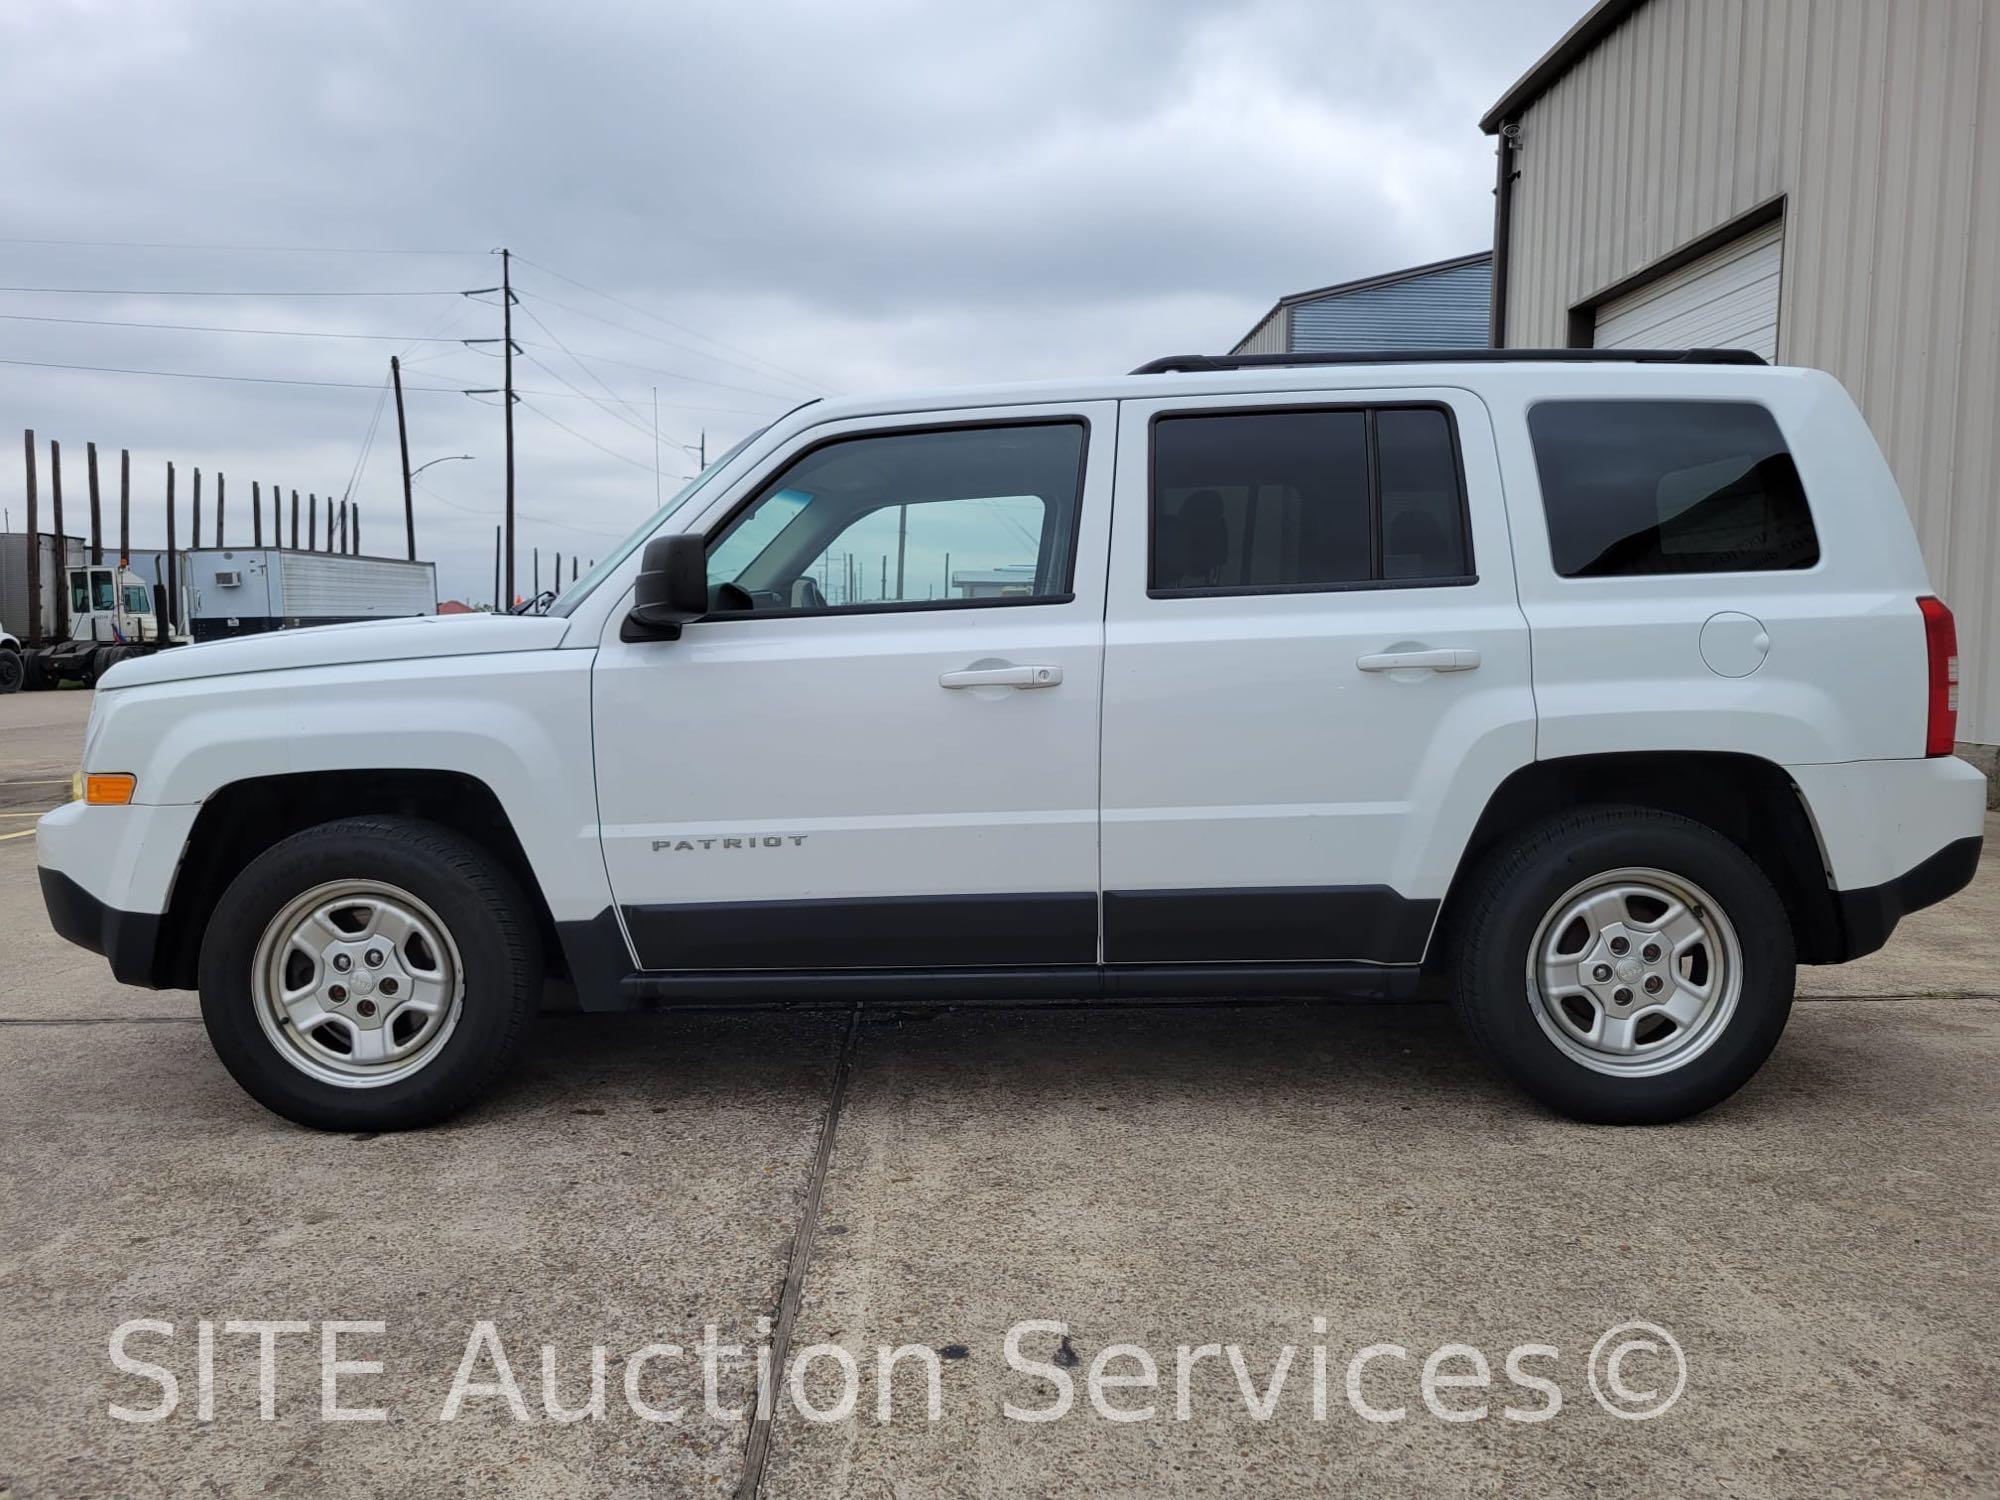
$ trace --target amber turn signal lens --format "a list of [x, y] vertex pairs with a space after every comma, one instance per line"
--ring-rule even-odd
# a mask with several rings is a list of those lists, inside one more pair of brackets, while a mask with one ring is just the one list
[[85, 777], [85, 801], [91, 805], [126, 805], [131, 801], [135, 788], [135, 777], [127, 773], [90, 774]]

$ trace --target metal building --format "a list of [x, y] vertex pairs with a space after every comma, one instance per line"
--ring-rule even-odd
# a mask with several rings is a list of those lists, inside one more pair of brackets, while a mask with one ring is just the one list
[[1280, 299], [1232, 353], [1267, 353], [1477, 347], [1488, 342], [1492, 253], [1482, 252], [1290, 295]]
[[1986, 747], [2000, 738], [2000, 204], [2000, 0], [1884, 0], [1602, 0], [1485, 115], [1481, 127], [1499, 136], [1492, 339], [1501, 346], [1745, 346], [1781, 363], [1821, 367], [1841, 379], [1866, 415], [1910, 505], [1931, 574], [1960, 623], [1963, 739]]

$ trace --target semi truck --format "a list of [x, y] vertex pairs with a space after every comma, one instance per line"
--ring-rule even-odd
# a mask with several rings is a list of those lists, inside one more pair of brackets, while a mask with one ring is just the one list
[[185, 642], [189, 638], [176, 622], [185, 617], [185, 569], [179, 554], [143, 553], [91, 562], [87, 545], [78, 538], [51, 535], [0, 533], [0, 693], [53, 686], [66, 679], [90, 685], [115, 662]]

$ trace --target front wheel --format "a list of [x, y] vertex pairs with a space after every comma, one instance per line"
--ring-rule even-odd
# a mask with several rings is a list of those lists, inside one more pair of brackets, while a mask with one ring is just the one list
[[284, 840], [251, 862], [225, 892], [203, 938], [199, 981], [204, 1022], [219, 1057], [241, 1086], [267, 1108], [300, 1124], [325, 1129], [398, 1130], [433, 1123], [461, 1110], [489, 1087], [516, 1053], [534, 1011], [543, 972], [536, 922], [517, 884], [488, 853], [446, 829], [414, 820], [357, 817], [314, 827]]
[[1529, 831], [1488, 859], [1468, 891], [1457, 959], [1455, 1004], [1470, 1038], [1530, 1093], [1566, 1116], [1596, 1123], [1664, 1123], [1697, 1114], [1733, 1094], [1767, 1059], [1787, 1023], [1795, 975], [1793, 939], [1783, 904], [1760, 868], [1738, 847], [1702, 823], [1649, 809], [1611, 807], [1569, 813]]
[[0, 647], [0, 695], [15, 693], [23, 686], [25, 673], [21, 652], [13, 647]]

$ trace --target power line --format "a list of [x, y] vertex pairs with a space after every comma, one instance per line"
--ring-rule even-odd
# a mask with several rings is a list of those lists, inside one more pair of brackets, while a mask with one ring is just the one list
[[653, 465], [632, 458], [603, 444], [563, 422], [524, 399], [521, 404], [555, 426], [604, 453], [649, 473], [653, 472]]
[[[165, 378], [198, 379], [238, 383], [342, 389], [377, 390], [376, 382], [365, 382], [237, 375], [205, 372], [116, 367], [0, 357], [0, 365], [93, 373]], [[664, 403], [677, 410], [704, 411], [763, 417], [769, 416], [768, 410], [696, 405], [685, 403]], [[463, 394], [462, 386], [406, 384], [406, 391], [443, 394]], [[575, 399], [570, 392], [527, 391], [519, 393], [547, 399]]]
[[[762, 370], [697, 349], [679, 342], [614, 319], [603, 317], [537, 291], [534, 295], [541, 302], [643, 339], [647, 339], [688, 354], [768, 379], [774, 378]], [[820, 388], [786, 376], [785, 382], [797, 385], [815, 394], [820, 394]]]
[[[522, 510], [518, 512], [520, 517], [542, 524], [600, 537], [622, 540], [630, 531], [613, 532], [577, 525], [573, 522], [544, 516]], [[430, 486], [419, 480], [413, 480], [413, 487], [431, 499], [452, 509], [490, 521], [497, 519], [494, 512], [479, 510], [448, 499]]]
[[407, 335], [324, 331], [320, 330], [251, 328], [222, 325], [192, 325], [131, 320], [115, 320], [6, 313], [0, 313], [0, 319], [38, 323], [214, 333], [415, 343], [433, 342], [450, 343], [455, 339], [420, 336], [410, 340]]
[[103, 248], [149, 249], [242, 253], [297, 253], [408, 256], [473, 256], [484, 252], [467, 250], [417, 249], [365, 247], [215, 244], [47, 238], [0, 237], [0, 244]]
[[[201, 379], [240, 383], [374, 390], [377, 386], [372, 382], [336, 381], [220, 374], [216, 373], [141, 369], [0, 358], [0, 364], [37, 368], [156, 377]], [[416, 389], [446, 390], [446, 387], [412, 387]]]
[[361, 289], [315, 290], [280, 289], [274, 290], [153, 289], [9, 286], [0, 288], [0, 293], [156, 297], [177, 296], [252, 297], [354, 297], [459, 296], [458, 289], [436, 290], [406, 289], [375, 290]]
[[636, 303], [606, 292], [559, 271], [524, 257], [516, 256], [525, 264], [602, 298], [718, 347], [743, 355], [801, 385], [816, 392], [822, 384], [752, 353], [725, 343]]

